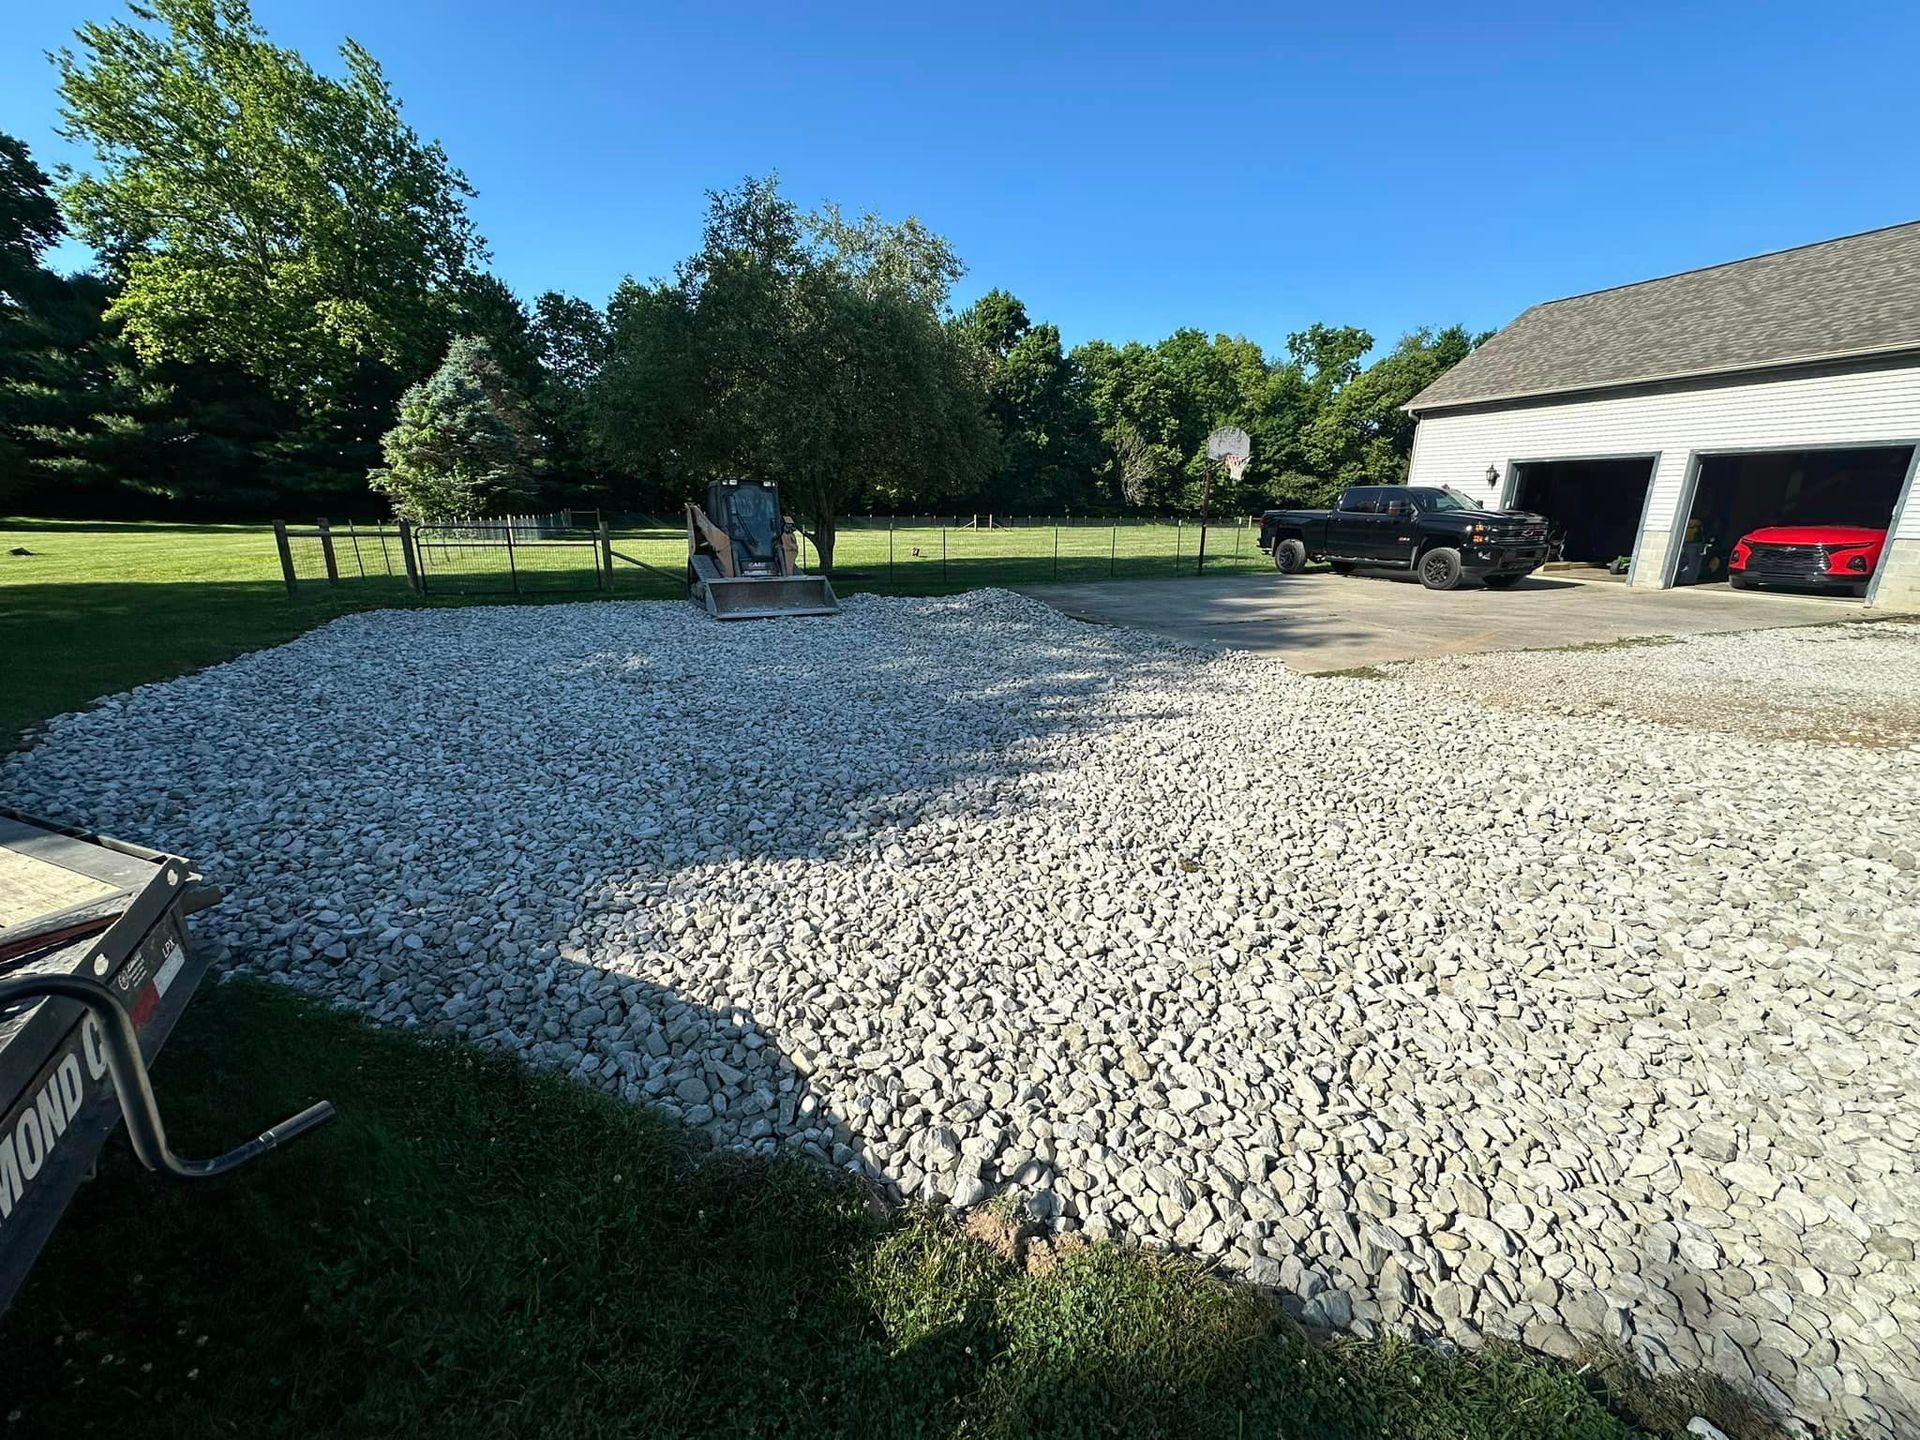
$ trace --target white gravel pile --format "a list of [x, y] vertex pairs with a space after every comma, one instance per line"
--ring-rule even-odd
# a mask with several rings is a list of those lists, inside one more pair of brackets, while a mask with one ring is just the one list
[[[918, 1194], [968, 1203], [1010, 1186], [1056, 1225], [1187, 1247], [1283, 1291], [1310, 1320], [1359, 1330], [1514, 1337], [1561, 1355], [1592, 1335], [1623, 1343], [1650, 1368], [1709, 1367], [1793, 1413], [1875, 1435], [1911, 1433], [1920, 1415], [1920, 1028], [1920, 754], [1701, 734], [1621, 718], [1496, 708], [1430, 684], [1292, 676], [1276, 661], [1195, 653], [1132, 631], [1082, 626], [1020, 597], [985, 591], [949, 600], [855, 599], [837, 620], [720, 626], [676, 603], [388, 613], [343, 619], [293, 644], [71, 715], [0, 772], [0, 796], [195, 857], [230, 893], [206, 921], [240, 963], [393, 1023], [456, 1031], [631, 1098], [663, 1104], [725, 1145], [804, 1148]], [[1806, 643], [1789, 633], [1690, 642], [1686, 664], [1737, 646], [1742, 666]], [[1578, 684], [1581, 656], [1528, 656], [1539, 685]], [[1618, 652], [1656, 678], [1675, 650]]]

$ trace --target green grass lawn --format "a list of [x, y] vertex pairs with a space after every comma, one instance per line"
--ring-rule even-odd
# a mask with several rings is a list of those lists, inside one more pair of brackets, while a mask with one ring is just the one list
[[[230, 982], [198, 997], [156, 1073], [178, 1148], [211, 1154], [319, 1097], [339, 1105], [337, 1123], [232, 1178], [184, 1188], [143, 1174], [117, 1139], [0, 1328], [0, 1409], [9, 1435], [688, 1435], [1486, 1437], [1616, 1437], [1632, 1433], [1585, 1376], [1506, 1353], [1454, 1357], [1398, 1343], [1311, 1344], [1262, 1296], [1184, 1265], [1099, 1245], [1032, 1275], [931, 1214], [879, 1214], [852, 1180], [798, 1164], [715, 1161], [660, 1118], [468, 1047], [373, 1030], [276, 989]], [[0, 750], [25, 727], [103, 695], [286, 640], [347, 610], [417, 601], [385, 577], [286, 594], [265, 528], [10, 522], [0, 536]], [[1006, 530], [949, 536], [945, 571], [922, 538], [895, 533], [893, 587], [939, 589], [1052, 578], [1052, 534]], [[1187, 534], [1098, 533], [1115, 573], [1169, 573]], [[885, 586], [885, 532], [850, 532], [843, 544], [844, 586]], [[1633, 1386], [1617, 1393], [1652, 1431], [1680, 1432], [1698, 1401]], [[444, 604], [490, 588], [493, 557], [446, 558]], [[625, 566], [615, 595], [675, 594], [675, 582]], [[617, 541], [678, 568], [678, 540], [657, 531]], [[1062, 531], [1062, 579], [1101, 558]], [[572, 595], [564, 560], [551, 576], [553, 599]]]

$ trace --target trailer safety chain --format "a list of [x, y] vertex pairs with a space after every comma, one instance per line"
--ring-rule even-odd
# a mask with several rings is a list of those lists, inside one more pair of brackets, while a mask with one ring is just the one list
[[320, 1101], [229, 1152], [209, 1160], [184, 1160], [170, 1149], [133, 1022], [124, 1006], [108, 987], [83, 975], [42, 973], [0, 981], [0, 1011], [26, 1001], [49, 997], [71, 999], [85, 1006], [100, 1024], [105, 1056], [135, 1153], [147, 1168], [181, 1179], [202, 1179], [226, 1174], [332, 1120], [336, 1112], [331, 1102]]

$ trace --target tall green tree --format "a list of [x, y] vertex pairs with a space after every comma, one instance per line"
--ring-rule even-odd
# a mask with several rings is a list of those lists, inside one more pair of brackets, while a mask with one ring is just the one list
[[589, 302], [549, 290], [537, 298], [530, 319], [529, 334], [535, 350], [541, 382], [529, 397], [543, 432], [550, 482], [581, 498], [605, 504], [632, 497], [620, 493], [616, 477], [598, 462], [592, 439], [589, 394], [608, 358], [607, 316]]
[[993, 289], [955, 317], [950, 326], [971, 352], [986, 394], [988, 411], [999, 432], [1001, 464], [983, 499], [989, 510], [1085, 508], [1093, 499], [1094, 427], [1083, 375], [1064, 353], [1057, 326], [1031, 323], [1023, 303], [1006, 291]]
[[[189, 475], [226, 479], [223, 458], [205, 443], [204, 428], [176, 404], [175, 377], [156, 373], [137, 358], [106, 313], [113, 295], [97, 275], [59, 275], [44, 267], [43, 255], [64, 229], [47, 177], [18, 139], [0, 134], [0, 493], [29, 507], [65, 513], [98, 512], [139, 505], [144, 498], [176, 498], [175, 484]], [[143, 481], [136, 487], [125, 483], [136, 466]]]
[[532, 318], [532, 334], [543, 370], [549, 380], [575, 392], [585, 390], [598, 375], [608, 356], [608, 317], [589, 302], [551, 290], [537, 297]]
[[1186, 483], [1186, 453], [1182, 442], [1174, 383], [1163, 356], [1154, 348], [1135, 341], [1119, 347], [1098, 339], [1076, 347], [1071, 357], [1085, 377], [1086, 389], [1099, 440], [1097, 475], [1110, 503], [1138, 509], [1167, 509], [1178, 503]]
[[624, 284], [608, 306], [606, 355], [589, 398], [593, 444], [605, 463], [683, 495], [696, 494], [706, 478], [730, 474], [778, 481], [789, 506], [803, 518], [827, 568], [833, 561], [838, 520], [858, 504], [895, 504], [978, 490], [995, 466], [995, 438], [982, 391], [961, 340], [943, 322], [947, 294], [960, 268], [947, 243], [914, 220], [895, 225], [870, 215], [850, 221], [835, 208], [804, 216], [769, 177], [712, 196], [701, 249], [681, 266], [674, 283]]
[[1325, 499], [1350, 484], [1401, 484], [1408, 474], [1415, 423], [1402, 407], [1421, 390], [1470, 353], [1477, 341], [1457, 325], [1437, 331], [1424, 328], [1403, 336], [1392, 351], [1365, 368], [1354, 373], [1325, 399], [1304, 429], [1300, 440], [1306, 467], [1321, 479], [1317, 499]]
[[1351, 326], [1332, 327], [1316, 321], [1305, 330], [1291, 334], [1286, 342], [1288, 353], [1302, 370], [1315, 392], [1322, 397], [1330, 396], [1359, 373], [1362, 359], [1373, 348], [1374, 340], [1370, 332]]
[[273, 44], [254, 21], [245, 0], [150, 0], [132, 7], [133, 20], [83, 25], [74, 48], [56, 53], [65, 136], [92, 147], [92, 167], [67, 178], [60, 195], [76, 232], [100, 251], [117, 290], [109, 313], [142, 360], [232, 366], [299, 408], [318, 465], [361, 463], [380, 430], [366, 412], [386, 413], [405, 382], [431, 370], [456, 322], [458, 295], [485, 253], [464, 208], [472, 189], [437, 144], [423, 142], [408, 124], [375, 59], [351, 40], [340, 50], [345, 75], [320, 75], [295, 52]]
[[42, 255], [64, 234], [64, 226], [49, 178], [32, 157], [24, 141], [0, 131], [0, 306], [15, 308], [22, 303], [25, 292], [42, 272]]
[[57, 279], [42, 267], [42, 255], [59, 239], [64, 227], [45, 172], [34, 162], [24, 142], [0, 131], [0, 501], [27, 489], [34, 450], [31, 433], [44, 403], [40, 372], [51, 344], [41, 312]]
[[595, 328], [578, 309], [549, 309], [556, 360], [562, 371], [579, 377], [578, 406], [583, 416], [587, 455], [600, 474], [611, 478], [621, 505], [655, 513], [672, 510], [699, 490], [713, 451], [724, 446], [725, 437], [711, 432], [712, 402], [704, 391], [696, 350], [694, 307], [682, 286], [662, 281], [642, 284], [628, 277], [614, 290], [601, 325]]
[[[502, 403], [503, 380], [499, 364], [484, 339], [458, 337], [433, 375], [407, 391], [401, 402], [398, 422], [381, 442], [387, 463], [369, 476], [373, 489], [390, 497], [398, 514], [417, 520], [439, 520], [497, 513], [529, 497], [532, 477], [510, 417]], [[507, 404], [517, 404], [519, 398], [506, 393]]]

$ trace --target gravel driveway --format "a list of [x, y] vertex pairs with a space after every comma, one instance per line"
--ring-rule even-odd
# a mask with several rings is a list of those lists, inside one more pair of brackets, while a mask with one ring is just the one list
[[[1549, 698], [1588, 674], [1581, 653], [1526, 658], [1541, 705], [1494, 704], [1436, 678], [1301, 678], [1268, 658], [1197, 653], [1131, 630], [1083, 625], [1004, 591], [934, 601], [855, 597], [838, 620], [718, 626], [680, 604], [603, 604], [355, 615], [284, 647], [67, 716], [0, 774], [9, 801], [195, 856], [230, 894], [205, 920], [239, 963], [399, 1025], [453, 1030], [680, 1114], [727, 1145], [803, 1147], [919, 1194], [968, 1203], [1010, 1185], [1057, 1225], [1186, 1247], [1281, 1290], [1314, 1322], [1455, 1337], [1513, 1336], [1563, 1355], [1592, 1335], [1621, 1341], [1650, 1368], [1709, 1367], [1803, 1417], [1902, 1435], [1920, 1425], [1920, 1104], [1920, 749], [1700, 731]], [[1618, 651], [1628, 682], [1798, 659], [1784, 633]], [[1885, 626], [1876, 697], [1920, 695], [1920, 630]]]

